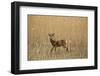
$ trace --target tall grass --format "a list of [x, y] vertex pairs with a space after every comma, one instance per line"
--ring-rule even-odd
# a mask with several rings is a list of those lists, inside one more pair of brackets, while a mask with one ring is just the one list
[[[87, 41], [88, 43], [87, 38], [88, 40], [87, 35], [88, 28], [87, 24], [88, 24], [87, 22], [88, 18], [86, 17], [77, 17], [65, 16], [67, 17], [59, 16], [39, 16], [29, 15], [28, 18], [28, 60], [43, 60], [60, 59], [72, 59], [83, 58], [87, 58], [88, 56], [87, 43], [88, 45]], [[51, 53], [50, 49], [51, 51], [52, 46], [49, 40], [48, 33], [55, 33], [55, 36], [56, 40], [60, 40], [62, 39], [67, 40], [71, 40], [71, 50], [70, 52], [66, 52], [65, 49], [61, 48], [62, 47], [57, 48], [56, 52], [54, 49], [52, 53]]]

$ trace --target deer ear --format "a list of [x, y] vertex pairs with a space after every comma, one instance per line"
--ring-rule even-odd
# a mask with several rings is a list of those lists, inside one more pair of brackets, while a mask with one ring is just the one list
[[56, 33], [51, 34], [54, 36], [55, 34]]

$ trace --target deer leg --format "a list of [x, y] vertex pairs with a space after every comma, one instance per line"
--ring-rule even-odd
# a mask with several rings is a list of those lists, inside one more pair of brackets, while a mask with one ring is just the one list
[[55, 50], [56, 52], [56, 48], [55, 46]]
[[68, 51], [68, 47], [66, 47], [66, 51]]
[[52, 47], [51, 49], [51, 53], [53, 51], [54, 47]]
[[69, 45], [68, 50], [71, 51], [71, 45]]
[[66, 51], [68, 51], [68, 47], [67, 46], [63, 46], [64, 49], [65, 47]]

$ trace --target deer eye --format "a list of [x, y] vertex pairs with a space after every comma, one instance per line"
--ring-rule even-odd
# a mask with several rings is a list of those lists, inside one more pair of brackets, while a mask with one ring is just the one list
[[51, 35], [54, 36], [54, 33]]

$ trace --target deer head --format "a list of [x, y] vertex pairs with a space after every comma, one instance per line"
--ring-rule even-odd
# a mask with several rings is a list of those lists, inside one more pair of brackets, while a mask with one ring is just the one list
[[54, 38], [55, 33], [50, 33], [52, 34], [48, 34], [49, 38], [52, 39]]

